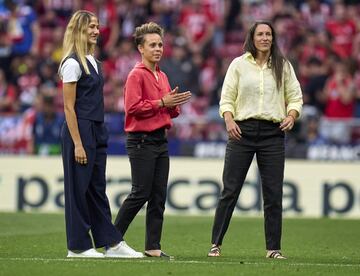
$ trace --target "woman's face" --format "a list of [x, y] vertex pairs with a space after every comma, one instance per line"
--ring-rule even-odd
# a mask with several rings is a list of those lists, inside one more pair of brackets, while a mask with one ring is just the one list
[[162, 39], [160, 35], [155, 33], [149, 33], [151, 34], [146, 34], [144, 37], [144, 42], [143, 44], [138, 46], [138, 48], [142, 56], [143, 60], [153, 64], [155, 64], [159, 62], [162, 56], [163, 52], [163, 43]]
[[270, 52], [273, 38], [272, 33], [271, 27], [265, 24], [259, 24], [256, 28], [254, 33], [253, 40], [255, 47], [256, 48], [258, 52], [262, 52], [265, 53]]
[[96, 45], [99, 34], [99, 23], [97, 18], [92, 16], [87, 30], [88, 38], [88, 43], [91, 45]]

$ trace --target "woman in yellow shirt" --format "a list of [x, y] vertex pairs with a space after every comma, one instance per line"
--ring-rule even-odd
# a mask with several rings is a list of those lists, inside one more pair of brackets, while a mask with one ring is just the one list
[[244, 46], [245, 53], [241, 56], [234, 59], [229, 67], [223, 84], [220, 102], [220, 114], [224, 119], [229, 137], [226, 150], [223, 178], [224, 187], [217, 206], [212, 233], [212, 245], [208, 257], [217, 257], [221, 255], [220, 248], [247, 173], [255, 153], [261, 178], [264, 209], [266, 246], [267, 252], [265, 257], [285, 259], [281, 252], [282, 206], [282, 194], [285, 154], [284, 137], [286, 132], [292, 129], [296, 120], [300, 115], [303, 102], [301, 88], [290, 63], [282, 54], [277, 44], [274, 29], [270, 23], [262, 21], [254, 24], [249, 31]]

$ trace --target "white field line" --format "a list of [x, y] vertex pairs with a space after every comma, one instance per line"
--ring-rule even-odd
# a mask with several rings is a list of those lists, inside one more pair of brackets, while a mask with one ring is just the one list
[[[107, 258], [103, 259], [77, 258], [22, 258], [10, 257], [8, 258], [0, 257], [0, 261], [4, 261], [33, 262], [47, 263], [54, 262], [93, 262], [95, 261], [105, 263], [152, 263], [167, 262], [166, 260], [162, 261], [158, 260], [154, 260], [144, 259], [145, 260], [137, 259], [111, 259]], [[231, 261], [227, 262], [221, 261], [210, 261], [172, 260], [168, 263], [181, 264], [189, 264], [224, 265], [248, 265], [252, 266], [273, 265], [276, 263], [272, 260], [267, 262], [257, 262], [241, 261], [237, 262]], [[303, 267], [307, 266], [309, 267], [313, 266], [324, 267], [360, 267], [360, 263], [358, 264], [347, 264], [325, 263], [289, 263], [285, 260], [276, 260], [280, 265], [297, 266]]]

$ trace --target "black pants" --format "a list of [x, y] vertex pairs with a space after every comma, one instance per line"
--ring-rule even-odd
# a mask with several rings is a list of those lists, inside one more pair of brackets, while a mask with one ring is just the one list
[[132, 187], [131, 192], [122, 205], [117, 215], [115, 222], [116, 228], [124, 235], [133, 219], [141, 208], [147, 201], [146, 222], [146, 233], [145, 250], [162, 249], [160, 244], [163, 222], [163, 215], [165, 207], [169, 169], [169, 159], [167, 141], [165, 133], [165, 129], [160, 129], [153, 132], [139, 132], [129, 133], [127, 139], [127, 149], [131, 167]]
[[230, 139], [227, 144], [223, 176], [223, 181], [224, 187], [217, 206], [212, 233], [212, 244], [221, 245], [225, 234], [228, 228], [232, 214], [254, 155], [255, 153], [261, 178], [264, 209], [265, 229], [266, 249], [271, 250], [279, 250], [281, 246], [282, 214], [282, 195], [284, 164], [284, 132], [280, 130], [279, 123], [275, 123], [262, 120], [249, 119], [241, 122], [237, 122], [242, 132], [242, 137], [239, 141]]

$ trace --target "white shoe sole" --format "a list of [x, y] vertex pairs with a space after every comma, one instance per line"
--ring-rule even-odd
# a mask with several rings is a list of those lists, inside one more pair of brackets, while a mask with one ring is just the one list
[[86, 251], [81, 253], [76, 253], [69, 251], [71, 252], [68, 252], [67, 258], [104, 258], [104, 254], [97, 252], [97, 254], [90, 253], [86, 253]]
[[127, 255], [111, 254], [105, 254], [105, 258], [144, 258], [144, 256], [143, 255], [135, 256], [131, 255]]
[[117, 244], [117, 245], [106, 250], [104, 254], [106, 258], [142, 258], [145, 256], [140, 252], [138, 252], [133, 249], [127, 245], [125, 241], [122, 241]]

